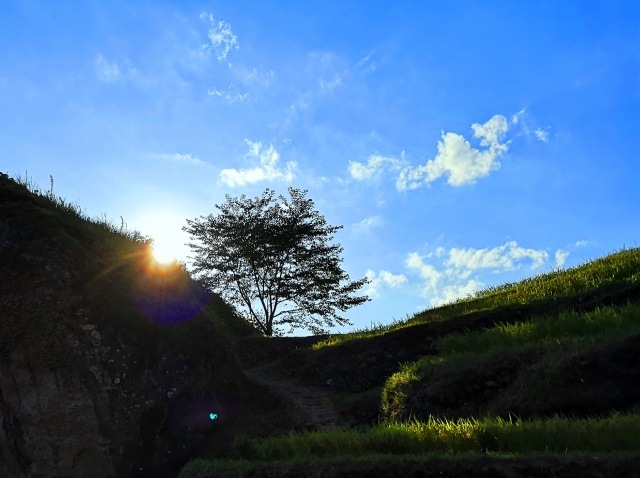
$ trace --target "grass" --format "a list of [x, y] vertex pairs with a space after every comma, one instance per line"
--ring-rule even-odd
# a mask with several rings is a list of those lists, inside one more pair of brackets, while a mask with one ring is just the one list
[[425, 422], [413, 421], [397, 424], [381, 424], [362, 431], [351, 430], [337, 431], [328, 430], [298, 433], [289, 436], [251, 440], [248, 446], [244, 443], [242, 459], [260, 462], [286, 461], [299, 459], [373, 456], [390, 455], [441, 455], [498, 453], [505, 454], [523, 454], [540, 453], [549, 454], [635, 452], [640, 448], [640, 414], [616, 414], [606, 417], [577, 420], [559, 416], [544, 419], [524, 420], [514, 417], [509, 419], [491, 418], [447, 420], [433, 418]]
[[516, 357], [526, 355], [526, 351], [531, 351], [532, 363], [520, 363], [516, 384], [502, 391], [502, 403], [532, 402], [532, 397], [538, 397], [541, 401], [555, 386], [561, 386], [557, 374], [560, 369], [576, 357], [586, 352], [597, 343], [634, 334], [640, 333], [640, 304], [631, 303], [621, 307], [602, 307], [589, 312], [565, 311], [556, 316], [535, 318], [527, 322], [499, 325], [482, 331], [445, 336], [434, 343], [440, 355], [424, 357], [417, 361], [405, 364], [387, 380], [382, 392], [381, 408], [384, 416], [390, 419], [406, 416], [410, 396], [415, 393], [411, 384], [427, 384], [433, 392], [450, 387], [453, 381], [459, 381], [458, 377], [467, 375], [476, 370], [488, 371], [495, 367], [489, 364], [504, 356]]
[[[12, 178], [0, 172], [0, 212], [4, 217], [17, 218], [33, 236], [29, 241], [17, 241], [0, 252], [2, 272], [23, 271], [23, 275], [7, 283], [9, 287], [0, 294], [4, 315], [0, 325], [0, 363], [7, 360], [16, 343], [29, 343], [26, 352], [33, 363], [51, 366], [68, 363], [78, 358], [68, 339], [71, 330], [77, 328], [78, 317], [91, 316], [93, 322], [99, 326], [101, 334], [117, 337], [121, 334], [135, 335], [142, 349], [151, 349], [159, 336], [171, 342], [183, 341], [185, 348], [215, 356], [217, 350], [224, 351], [232, 348], [228, 332], [240, 319], [235, 316], [233, 309], [216, 296], [209, 298], [201, 287], [194, 282], [180, 264], [175, 263], [159, 269], [154, 264], [149, 249], [150, 239], [128, 228], [123, 219], [118, 226], [107, 220], [105, 214], [100, 218], [89, 218], [79, 205], [55, 195], [53, 177], [48, 191], [41, 190], [29, 176]], [[178, 332], [174, 325], [180, 322], [189, 322]]]
[[404, 320], [395, 321], [387, 325], [380, 324], [351, 333], [334, 335], [314, 346], [316, 350], [323, 347], [338, 345], [346, 341], [360, 339], [384, 334], [402, 328], [434, 321], [441, 321], [475, 312], [493, 309], [497, 307], [514, 304], [528, 304], [536, 301], [551, 300], [561, 297], [567, 297], [591, 291], [616, 283], [640, 283], [640, 248], [624, 249], [603, 257], [569, 269], [558, 270], [528, 278], [516, 283], [509, 283], [485, 289], [468, 298], [459, 300], [453, 303], [424, 311]]
[[[215, 476], [232, 467], [237, 476], [248, 476], [258, 468], [275, 476], [278, 470], [300, 463], [311, 477], [317, 471], [314, 465], [347, 460], [373, 461], [391, 459], [506, 456], [519, 458], [527, 456], [600, 457], [618, 455], [627, 457], [637, 453], [640, 445], [640, 414], [605, 412], [607, 416], [594, 417], [594, 412], [585, 413], [582, 418], [554, 415], [559, 408], [527, 413], [521, 419], [510, 413], [523, 403], [534, 408], [565, 387], [560, 371], [590, 349], [640, 332], [640, 304], [629, 303], [621, 306], [604, 306], [587, 312], [567, 311], [512, 324], [502, 323], [485, 330], [447, 335], [433, 342], [438, 354], [405, 364], [389, 378], [382, 391], [383, 413], [390, 419], [376, 426], [340, 431], [323, 430], [262, 439], [246, 439], [238, 443], [236, 454], [240, 461], [222, 462], [194, 461], [183, 469], [182, 477]], [[334, 336], [314, 346], [316, 350], [350, 341], [381, 335], [393, 330], [436, 320], [442, 320], [513, 304], [526, 304], [583, 294], [640, 281], [640, 249], [625, 249], [572, 269], [543, 274], [520, 282], [487, 289], [469, 298], [387, 325], [379, 324], [348, 334]], [[444, 392], [452, 385], [460, 388], [455, 393], [468, 394], [471, 401], [478, 399], [478, 413], [442, 414], [469, 418], [445, 419], [429, 415], [432, 388]], [[380, 390], [375, 388], [358, 394], [338, 394], [335, 401], [343, 411], [378, 397]], [[497, 386], [491, 373], [502, 372], [502, 358], [515, 363], [513, 374]], [[422, 414], [407, 421], [394, 420], [394, 412], [401, 408], [407, 413], [415, 403]], [[490, 397], [495, 402], [483, 409], [482, 397]], [[428, 392], [419, 394], [413, 384]]]
[[500, 324], [492, 328], [481, 331], [463, 334], [452, 334], [438, 340], [434, 343], [441, 355], [446, 356], [457, 354], [486, 353], [490, 351], [501, 350], [530, 345], [560, 344], [580, 338], [598, 337], [602, 338], [631, 333], [640, 332], [640, 304], [631, 303], [622, 307], [602, 307], [590, 312], [563, 311], [556, 316], [542, 317], [529, 321], [510, 324]]
[[111, 221], [105, 213], [97, 217], [91, 217], [85, 212], [78, 202], [71, 202], [62, 197], [55, 194], [54, 189], [54, 178], [50, 174], [50, 185], [48, 190], [43, 190], [26, 172], [24, 177], [17, 175], [12, 178], [18, 185], [22, 186], [35, 196], [39, 198], [47, 201], [49, 206], [53, 206], [54, 210], [81, 221], [96, 225], [108, 233], [116, 234], [134, 243], [149, 244], [153, 239], [143, 235], [138, 230], [130, 230], [122, 217], [120, 217], [120, 225], [117, 225]]

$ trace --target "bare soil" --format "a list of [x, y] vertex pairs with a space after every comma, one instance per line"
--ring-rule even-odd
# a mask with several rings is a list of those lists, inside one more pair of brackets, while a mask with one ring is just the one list
[[269, 372], [270, 368], [268, 365], [247, 370], [245, 370], [245, 374], [248, 378], [273, 390], [282, 396], [293, 405], [301, 410], [308, 418], [307, 428], [316, 429], [331, 429], [344, 428], [345, 424], [330, 400], [327, 391], [319, 388], [306, 385], [301, 385], [293, 383], [290, 379], [279, 377]]

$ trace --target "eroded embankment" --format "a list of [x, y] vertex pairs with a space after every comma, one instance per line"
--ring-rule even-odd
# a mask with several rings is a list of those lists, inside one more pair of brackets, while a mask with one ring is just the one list
[[269, 373], [269, 365], [245, 370], [245, 375], [252, 380], [263, 385], [268, 387], [284, 397], [303, 412], [308, 418], [310, 428], [323, 429], [329, 429], [342, 428], [345, 424], [333, 405], [326, 391], [313, 387], [298, 385], [284, 378], [278, 377]]

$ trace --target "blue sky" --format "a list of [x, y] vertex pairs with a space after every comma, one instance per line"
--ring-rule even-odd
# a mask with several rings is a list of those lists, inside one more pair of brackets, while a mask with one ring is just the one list
[[186, 219], [213, 213], [226, 194], [258, 196], [268, 187], [285, 194], [288, 186], [305, 189], [330, 224], [345, 226], [335, 238], [344, 248], [344, 267], [354, 280], [367, 275], [372, 281], [366, 291], [373, 300], [345, 314], [357, 328], [390, 321], [486, 287], [577, 264], [637, 243], [640, 226], [638, 183], [638, 136], [640, 117], [640, 1], [527, 2], [509, 1], [265, 2], [0, 0], [0, 170], [15, 175], [27, 174], [46, 189], [52, 174], [57, 194], [81, 204], [89, 215], [110, 217], [172, 246], [181, 260], [189, 254], [181, 229]]

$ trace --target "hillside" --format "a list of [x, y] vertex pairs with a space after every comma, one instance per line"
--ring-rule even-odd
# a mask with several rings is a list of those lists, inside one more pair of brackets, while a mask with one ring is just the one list
[[640, 430], [640, 249], [624, 250], [569, 270], [559, 271], [482, 292], [475, 297], [424, 312], [403, 323], [350, 335], [310, 338], [239, 339], [242, 360], [247, 367], [270, 363], [260, 369], [273, 377], [272, 386], [285, 382], [325, 392], [340, 413], [343, 430], [317, 428], [285, 437], [243, 441], [225, 460], [191, 462], [182, 472], [181, 477], [238, 476], [356, 476], [359, 471], [367, 476], [582, 476], [634, 476]]
[[422, 312], [401, 323], [346, 335], [268, 338], [256, 336], [222, 299], [205, 291], [177, 264], [162, 267], [151, 258], [148, 239], [124, 226], [86, 217], [79, 207], [23, 181], [0, 176], [0, 478], [51, 476], [80, 477], [291, 477], [332, 476], [569, 477], [634, 476], [640, 441], [640, 249], [625, 249], [572, 269], [557, 271], [484, 291], [464, 300]]
[[[233, 421], [234, 412], [249, 392], [240, 371], [229, 329], [243, 328], [229, 307], [194, 283], [177, 263], [163, 268], [152, 260], [148, 240], [124, 227], [85, 217], [80, 208], [50, 194], [35, 194], [26, 180], [21, 184], [0, 173], [0, 424], [0, 477], [62, 476], [79, 477], [146, 476], [175, 476], [179, 467], [199, 450], [216, 428]], [[208, 415], [215, 412], [220, 419], [211, 420]]]

